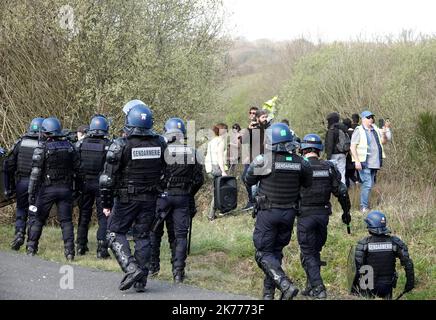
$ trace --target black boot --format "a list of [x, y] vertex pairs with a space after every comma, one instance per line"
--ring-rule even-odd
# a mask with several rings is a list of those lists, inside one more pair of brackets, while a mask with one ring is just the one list
[[23, 245], [25, 240], [24, 238], [25, 234], [24, 230], [18, 230], [15, 235], [15, 237], [11, 244], [11, 249], [14, 250], [18, 251], [22, 245]]
[[316, 299], [326, 299], [327, 297], [326, 289], [324, 285], [322, 284], [319, 285], [314, 287], [310, 292], [310, 296]]
[[183, 283], [185, 276], [185, 274], [183, 270], [176, 270], [178, 271], [173, 271], [173, 276], [174, 282], [175, 284], [179, 284]]
[[280, 300], [291, 300], [297, 295], [299, 291], [293, 284], [289, 278], [286, 277], [281, 280], [279, 288], [282, 292]]
[[37, 253], [38, 249], [34, 247], [30, 246], [27, 246], [26, 249], [26, 254], [29, 256], [35, 256]]
[[118, 235], [112, 231], [107, 234], [108, 243], [118, 263], [124, 272], [126, 273], [120, 283], [119, 288], [121, 291], [126, 290], [132, 287], [135, 283], [141, 279], [146, 275], [138, 266], [135, 260], [131, 255], [127, 240], [123, 239], [122, 235]]
[[282, 268], [273, 262], [264, 258], [262, 252], [256, 251], [255, 258], [258, 265], [265, 273], [265, 275], [270, 277], [274, 282], [277, 288], [282, 292], [280, 300], [291, 300], [298, 294], [299, 290], [295, 287], [290, 279], [286, 275]]
[[145, 292], [146, 288], [147, 281], [147, 277], [145, 276], [138, 281], [134, 283], [134, 287], [136, 292], [140, 293], [141, 292]]
[[264, 289], [263, 294], [263, 300], [274, 300], [275, 290], [274, 288], [274, 290], [268, 289], [270, 290]]
[[28, 229], [28, 233], [26, 247], [26, 251], [27, 255], [32, 256], [36, 255], [38, 251], [39, 240], [40, 236], [41, 236], [43, 223], [38, 220], [34, 219], [32, 223], [30, 223]]
[[306, 280], [306, 286], [304, 290], [302, 290], [301, 294], [304, 296], [310, 296], [310, 292], [312, 289], [312, 287], [309, 281], [310, 280]]
[[269, 276], [265, 275], [263, 286], [263, 300], [274, 300], [276, 285], [273, 279]]
[[120, 283], [119, 288], [122, 291], [126, 290], [130, 288], [137, 282], [143, 278], [145, 277], [145, 275], [143, 271], [139, 268], [135, 262], [130, 262], [126, 269], [127, 269], [127, 271]]
[[88, 249], [87, 244], [79, 244], [78, 242], [77, 247], [77, 255], [82, 256], [86, 254], [89, 250], [89, 247]]
[[152, 262], [151, 264], [150, 262], [149, 272], [148, 277], [156, 277], [158, 274], [160, 270], [160, 266], [159, 263]]
[[65, 249], [64, 253], [65, 255], [66, 260], [70, 262], [74, 260], [74, 256], [75, 256], [74, 252], [74, 248], [70, 249]]
[[98, 240], [97, 254], [97, 258], [100, 259], [105, 259], [110, 257], [110, 255], [108, 251], [108, 244], [106, 241], [102, 240]]

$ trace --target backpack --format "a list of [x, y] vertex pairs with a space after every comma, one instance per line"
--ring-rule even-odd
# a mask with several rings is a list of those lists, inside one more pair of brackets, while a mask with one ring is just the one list
[[338, 141], [336, 145], [337, 150], [341, 153], [346, 153], [350, 151], [350, 146], [351, 142], [350, 137], [339, 128], [338, 127], [339, 136]]

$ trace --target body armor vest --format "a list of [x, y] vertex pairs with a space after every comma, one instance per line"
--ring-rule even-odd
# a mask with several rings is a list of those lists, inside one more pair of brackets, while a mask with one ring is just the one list
[[302, 168], [302, 161], [304, 161], [300, 156], [288, 153], [273, 153], [272, 160], [271, 174], [261, 180], [259, 190], [259, 194], [262, 194], [266, 196], [269, 202], [271, 207], [284, 208], [291, 207], [297, 203], [300, 190], [300, 179]]
[[391, 284], [393, 281], [395, 273], [395, 255], [394, 250], [396, 247], [392, 242], [391, 237], [387, 236], [373, 236], [369, 238], [367, 246], [367, 253], [365, 261], [365, 264], [371, 265], [374, 271], [374, 284], [381, 283], [387, 284]]
[[46, 143], [46, 148], [44, 178], [44, 183], [49, 185], [55, 183], [64, 183], [68, 184], [72, 181], [73, 173], [74, 149], [69, 141], [50, 141]]
[[18, 153], [17, 164], [17, 177], [30, 177], [32, 166], [32, 159], [35, 148], [38, 146], [38, 139], [36, 138], [23, 137], [22, 141], [21, 141]]
[[107, 151], [107, 147], [109, 144], [109, 140], [101, 138], [86, 137], [81, 144], [79, 149], [80, 155], [80, 167], [79, 172], [81, 176], [93, 176], [97, 177], [102, 172], [105, 161]]
[[178, 189], [183, 190], [189, 193], [192, 185], [194, 165], [196, 164], [196, 157], [195, 150], [188, 146], [180, 144], [172, 144], [167, 147], [165, 158], [167, 163], [166, 171], [166, 175], [168, 178], [166, 189]]
[[330, 199], [332, 190], [331, 173], [331, 165], [325, 161], [314, 158], [309, 158], [309, 162], [313, 170], [312, 181], [312, 186], [308, 188], [302, 188], [301, 195], [301, 215], [314, 214], [331, 214], [331, 208]]
[[[127, 139], [122, 157], [120, 177], [121, 188], [128, 188], [143, 189], [139, 192], [146, 190], [154, 191], [160, 183], [160, 179], [163, 173], [162, 171], [163, 163], [162, 155], [164, 151], [160, 140], [158, 136], [147, 136], [141, 137], [135, 136]], [[128, 193], [136, 193], [134, 191]]]

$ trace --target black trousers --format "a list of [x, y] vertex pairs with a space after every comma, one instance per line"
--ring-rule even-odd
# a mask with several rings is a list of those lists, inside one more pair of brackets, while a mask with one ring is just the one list
[[58, 219], [61, 225], [63, 240], [65, 249], [74, 251], [74, 229], [72, 221], [73, 193], [71, 187], [68, 185], [51, 185], [49, 186], [42, 186], [39, 191], [36, 203], [37, 211], [33, 218], [30, 222], [27, 246], [36, 249], [38, 248], [39, 240], [41, 236], [43, 227], [48, 219], [53, 204], [56, 204], [58, 211]]
[[[159, 198], [157, 202], [157, 211], [169, 211], [167, 218], [167, 230], [170, 244], [172, 251], [172, 258], [173, 272], [179, 271], [183, 271], [186, 265], [187, 251], [187, 239], [190, 223], [190, 203], [191, 197], [188, 193], [187, 195], [169, 195], [164, 198]], [[152, 241], [156, 244], [153, 250], [157, 250], [158, 243], [160, 248], [160, 239]], [[161, 238], [163, 234], [163, 224], [161, 224], [162, 232], [154, 235]]]
[[[152, 196], [149, 198], [155, 198], [145, 201], [132, 201], [130, 200], [125, 203], [121, 203], [119, 199], [116, 197], [110, 220], [108, 224], [108, 231], [115, 234], [115, 240], [121, 245], [121, 249], [129, 261], [135, 260], [138, 265], [147, 276], [148, 274], [148, 265], [150, 260], [151, 250], [151, 244], [150, 237], [151, 227], [155, 215], [157, 194], [156, 196]], [[133, 256], [132, 256], [129, 244], [126, 235], [133, 223], [135, 223], [133, 229], [133, 236], [135, 244], [135, 251]]]
[[90, 221], [91, 221], [92, 211], [95, 202], [98, 223], [97, 240], [106, 240], [107, 222], [107, 217], [103, 213], [103, 209], [101, 203], [101, 198], [100, 194], [99, 183], [97, 179], [89, 179], [84, 181], [82, 188], [82, 194], [79, 200], [79, 208], [80, 212], [79, 216], [77, 236], [77, 243], [80, 245], [86, 245], [88, 242], [88, 232]]
[[[274, 208], [267, 210], [260, 210], [257, 214], [254, 232], [253, 235], [253, 240], [256, 251], [256, 260], [258, 264], [267, 266], [280, 276], [286, 276], [281, 266], [283, 257], [283, 249], [290, 241], [296, 213], [296, 209], [282, 209]], [[275, 286], [275, 282], [270, 276], [265, 273], [264, 284], [264, 290], [274, 290]]]
[[20, 178], [16, 185], [16, 213], [15, 232], [22, 231], [20, 232], [25, 232], [26, 226], [29, 215], [28, 206], [29, 208], [28, 197], [28, 190], [29, 178]]
[[329, 221], [329, 216], [326, 214], [321, 214], [317, 215], [311, 215], [303, 217], [298, 217], [297, 222], [297, 236], [301, 254], [300, 256], [303, 268], [312, 287], [313, 287], [323, 284], [320, 271], [321, 261], [320, 254], [327, 239], [327, 228]]

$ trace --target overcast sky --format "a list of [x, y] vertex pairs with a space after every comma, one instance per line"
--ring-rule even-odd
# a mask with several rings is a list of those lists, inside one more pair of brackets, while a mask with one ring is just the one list
[[243, 36], [250, 40], [265, 38], [275, 40], [294, 39], [302, 36], [313, 41], [320, 39], [324, 41], [349, 40], [360, 38], [371, 39], [375, 36], [382, 37], [386, 35], [398, 36], [402, 30], [412, 30], [416, 33], [436, 34], [436, 0], [286, 0], [224, 0], [226, 10], [233, 14], [228, 21], [228, 27], [232, 36]]

